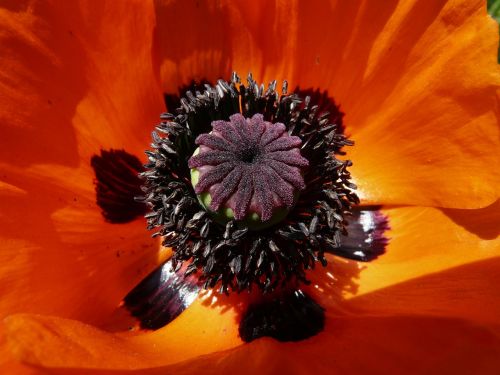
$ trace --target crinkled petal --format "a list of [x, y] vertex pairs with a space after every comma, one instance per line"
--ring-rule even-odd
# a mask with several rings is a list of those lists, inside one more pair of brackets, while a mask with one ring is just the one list
[[[193, 79], [229, 77], [232, 69], [244, 76], [251, 70], [257, 80], [266, 83], [275, 79], [288, 79], [290, 86], [310, 87], [328, 91], [345, 113], [347, 132], [356, 142], [356, 146], [349, 149], [348, 157], [354, 161], [353, 175], [363, 202], [373, 204], [400, 204], [468, 208], [484, 207], [498, 199], [499, 163], [498, 88], [500, 81], [500, 72], [497, 64], [498, 26], [487, 14], [484, 1], [478, 0], [368, 2], [360, 1], [323, 1], [313, 4], [298, 2], [237, 3], [229, 1], [211, 3], [157, 1], [156, 11], [159, 22], [157, 33], [160, 44], [161, 78], [164, 91], [174, 93]], [[190, 30], [180, 37], [177, 30]]]
[[[499, 365], [500, 335], [498, 320], [500, 310], [495, 297], [500, 265], [498, 233], [491, 229], [487, 231], [481, 228], [498, 221], [498, 206], [494, 205], [480, 210], [442, 210], [431, 208], [397, 208], [383, 210], [392, 228], [388, 233], [390, 241], [385, 255], [361, 266], [356, 262], [333, 258], [326, 269], [320, 268], [309, 274], [313, 285], [304, 289], [326, 308], [326, 323], [324, 331], [309, 339], [298, 343], [280, 343], [264, 338], [242, 346], [238, 334], [238, 295], [231, 296], [233, 301], [222, 299], [214, 305], [207, 305], [201, 297], [175, 320], [160, 330], [145, 334], [106, 333], [81, 323], [49, 317], [18, 315], [6, 319], [6, 340], [15, 358], [32, 364], [84, 373], [92, 368], [107, 369], [97, 373], [118, 373], [128, 368], [147, 374], [196, 372], [203, 367], [207, 373], [234, 373], [238, 366], [249, 373], [274, 373], [279, 370], [298, 374], [314, 372], [321, 373], [360, 373], [375, 369], [381, 373], [397, 374], [403, 370], [409, 373], [465, 373], [470, 370], [492, 375]], [[33, 345], [34, 337], [43, 338], [44, 346]]]
[[[300, 34], [298, 51], [301, 55], [298, 71], [300, 83], [327, 89], [340, 105], [345, 114], [346, 131], [356, 142], [355, 147], [349, 148], [347, 157], [354, 161], [352, 171], [362, 202], [379, 204], [403, 204], [471, 208], [485, 207], [498, 199], [500, 150], [497, 94], [500, 81], [500, 71], [496, 60], [498, 44], [498, 25], [487, 14], [483, 0], [385, 2], [382, 7], [374, 3], [367, 3], [360, 7], [360, 2], [336, 3], [323, 9], [314, 8], [314, 14], [323, 14], [328, 21], [315, 20], [321, 27], [312, 27]], [[322, 35], [319, 43], [306, 45], [304, 41], [312, 39], [312, 32]], [[336, 46], [330, 53], [325, 50], [326, 45]], [[312, 64], [315, 58], [319, 59], [319, 64]]]
[[[145, 360], [156, 348], [137, 348], [131, 341], [104, 336], [88, 327], [72, 327], [73, 322], [62, 322], [62, 328], [49, 319], [38, 317], [15, 317], [7, 321], [14, 333], [17, 330], [17, 340], [11, 344], [18, 357], [30, 363], [42, 363], [56, 373], [69, 374], [174, 374], [270, 374], [283, 373], [298, 375], [307, 374], [358, 374], [362, 373], [377, 374], [432, 374], [455, 373], [459, 374], [476, 373], [488, 375], [496, 374], [500, 363], [500, 339], [489, 331], [461, 320], [406, 316], [402, 317], [331, 318], [329, 331], [301, 343], [282, 343], [266, 338], [228, 350], [169, 365], [131, 371], [137, 363]], [[26, 341], [33, 338], [26, 326], [47, 340], [47, 347], [36, 353]], [[99, 367], [93, 371], [93, 362], [97, 358], [108, 370]], [[68, 361], [59, 364], [60, 356], [63, 352]], [[165, 351], [162, 358], [167, 358], [170, 353]], [[47, 353], [55, 357], [48, 360]]]
[[126, 149], [139, 155], [148, 141], [150, 131], [163, 107], [161, 92], [154, 71], [152, 52], [155, 17], [150, 2], [83, 1], [76, 2], [5, 1], [0, 7], [0, 42], [3, 52], [0, 57], [0, 127], [2, 135], [0, 189], [0, 237], [2, 244], [0, 274], [0, 316], [18, 312], [55, 314], [100, 324], [134, 285], [158, 264], [159, 246], [146, 231], [142, 220], [121, 226], [113, 226], [105, 222], [95, 201], [94, 174], [90, 166], [91, 157], [104, 148]]
[[0, 122], [3, 144], [0, 154], [0, 160], [17, 164], [56, 163], [68, 166], [77, 166], [82, 158], [86, 161], [101, 148], [126, 149], [139, 155], [149, 140], [149, 134], [163, 108], [161, 93], [155, 75], [152, 53], [155, 18], [151, 4], [147, 2], [82, 1], [76, 3], [58, 2], [28, 2], [6, 1], [0, 9], [1, 28], [0, 37], [3, 51], [0, 63], [0, 87], [3, 94], [0, 103]]
[[79, 319], [99, 325], [105, 322], [127, 292], [162, 261], [167, 254], [159, 251], [159, 244], [145, 229], [144, 219], [125, 224], [110, 224], [105, 221], [95, 201], [92, 173], [89, 169], [76, 169], [52, 165], [40, 166], [19, 170], [10, 166], [4, 167], [9, 179], [17, 189], [14, 197], [11, 189], [4, 195], [4, 189], [0, 189], [0, 204], [2, 208], [0, 219], [2, 250], [0, 254], [0, 316], [21, 312], [52, 314]]
[[451, 215], [449, 210], [415, 207], [387, 209], [381, 211], [388, 217], [390, 230], [386, 232], [389, 242], [383, 255], [368, 263], [359, 263], [338, 258], [330, 258], [328, 269], [318, 269], [311, 274], [312, 282], [319, 287], [311, 289], [311, 294], [330, 310], [334, 310], [341, 314], [359, 315], [413, 315], [463, 319], [490, 327], [500, 334], [500, 303], [496, 297], [500, 271], [500, 229], [494, 223], [500, 222], [500, 211], [497, 203], [489, 207], [477, 210], [453, 210]]
[[221, 306], [211, 306], [199, 299], [187, 310], [166, 327], [153, 332], [125, 333], [110, 333], [77, 321], [47, 316], [22, 314], [10, 316], [4, 320], [5, 346], [13, 359], [39, 366], [50, 367], [117, 369], [143, 369], [167, 365], [199, 356], [231, 348], [241, 344], [241, 340], [238, 336], [238, 327], [236, 321], [237, 314], [234, 309]]

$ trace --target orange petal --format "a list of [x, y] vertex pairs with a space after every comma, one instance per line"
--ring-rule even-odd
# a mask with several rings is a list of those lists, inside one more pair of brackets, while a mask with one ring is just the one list
[[500, 326], [500, 308], [495, 287], [500, 273], [500, 240], [499, 233], [500, 211], [497, 203], [487, 208], [478, 210], [442, 210], [431, 208], [398, 208], [382, 210], [389, 218], [390, 230], [386, 233], [390, 239], [385, 253], [372, 262], [360, 263], [334, 258], [326, 270], [319, 270], [310, 275], [317, 286], [311, 288], [311, 293], [330, 310], [339, 314], [372, 315], [411, 314], [463, 318], [491, 327]]
[[0, 9], [1, 28], [0, 35], [3, 52], [0, 67], [0, 87], [3, 94], [0, 106], [3, 146], [0, 152], [0, 160], [23, 165], [38, 163], [56, 163], [68, 166], [77, 166], [82, 157], [85, 162], [101, 148], [125, 148], [130, 152], [140, 153], [149, 140], [149, 134], [163, 108], [161, 93], [154, 72], [152, 57], [152, 38], [155, 19], [151, 2], [124, 2], [83, 0], [76, 3], [20, 3], [16, 1], [5, 1]]
[[260, 80], [267, 81], [278, 79], [291, 78], [295, 63], [291, 58], [291, 51], [295, 50], [297, 18], [296, 3], [267, 2], [253, 3], [225, 1], [215, 3], [190, 0], [180, 2], [160, 0], [156, 2], [158, 52], [161, 66], [160, 73], [163, 91], [169, 93], [177, 93], [179, 88], [196, 80], [207, 79], [213, 81], [219, 78], [228, 79], [232, 71], [236, 71], [244, 77], [251, 71]]
[[90, 158], [102, 148], [124, 148], [139, 155], [147, 144], [150, 131], [164, 107], [152, 59], [153, 31], [155, 20], [152, 3], [147, 2], [81, 1], [74, 3], [24, 2], [12, 1], [2, 2], [0, 9], [0, 40], [3, 50], [0, 65], [0, 89], [3, 94], [0, 102], [2, 145], [0, 152], [0, 207], [0, 236], [2, 243], [0, 274], [0, 288], [3, 297], [0, 302], [0, 316], [18, 312], [51, 313], [99, 324], [129, 290], [158, 263], [158, 245], [145, 230], [143, 221], [115, 227], [104, 222], [96, 205]]
[[388, 1], [383, 4], [361, 1], [325, 1], [316, 3], [288, 2], [237, 3], [226, 1], [199, 5], [195, 0], [183, 2], [158, 1], [156, 6], [162, 85], [165, 92], [173, 93], [193, 79], [229, 77], [230, 70], [234, 69], [244, 76], [251, 70], [257, 79], [266, 83], [273, 79], [289, 79], [290, 86], [313, 87], [329, 91], [346, 114], [347, 131], [358, 144], [347, 154], [354, 162], [353, 173], [365, 203], [402, 204], [469, 208], [483, 207], [498, 199], [499, 171], [499, 138], [497, 93], [500, 77], [497, 61], [498, 26], [487, 14], [483, 0], [459, 0], [427, 2], [415, 1]]
[[[332, 262], [331, 274], [346, 278], [345, 285], [355, 296], [344, 295], [340, 308], [328, 297], [338, 285], [320, 284], [321, 290], [312, 286], [310, 290], [327, 309], [326, 331], [301, 343], [278, 343], [267, 338], [240, 346], [237, 329], [238, 312], [232, 308], [221, 310], [222, 306], [238, 306], [230, 303], [210, 307], [199, 300], [167, 327], [149, 334], [110, 334], [80, 323], [54, 318], [20, 315], [6, 319], [6, 341], [17, 359], [36, 365], [61, 368], [60, 373], [85, 373], [91, 368], [117, 369], [108, 373], [121, 373], [120, 369], [140, 369], [140, 373], [197, 373], [203, 367], [207, 373], [227, 373], [236, 371], [236, 365], [244, 373], [287, 371], [291, 373], [361, 373], [380, 368], [380, 373], [454, 373], [478, 372], [488, 374], [497, 369], [500, 346], [498, 324], [499, 309], [494, 299], [499, 267], [497, 235], [493, 231], [477, 230], [497, 222], [499, 212], [496, 205], [486, 209], [454, 211], [429, 208], [398, 208], [385, 210], [392, 228], [387, 253], [359, 271], [355, 263]], [[229, 348], [234, 350], [179, 364], [174, 363]], [[359, 293], [348, 277], [359, 277]], [[318, 270], [310, 276], [318, 284]], [[32, 345], [37, 340], [45, 345]], [[143, 368], [167, 366], [149, 370]]]
[[360, 374], [364, 373], [387, 374], [413, 374], [472, 373], [476, 371], [486, 374], [494, 374], [499, 364], [500, 340], [487, 331], [458, 320], [434, 319], [411, 317], [398, 318], [382, 317], [381, 318], [341, 319], [330, 323], [336, 325], [327, 334], [321, 335], [301, 343], [282, 344], [269, 339], [264, 339], [222, 354], [218, 354], [195, 361], [170, 367], [167, 372], [179, 374], [199, 373], [203, 368], [203, 373], [273, 374], [277, 373], [298, 374]]
[[[366, 265], [366, 269], [362, 271], [359, 281], [358, 295], [411, 279], [481, 260], [500, 256], [500, 238], [482, 238], [482, 232], [473, 233], [473, 228], [468, 228], [458, 224], [442, 210], [431, 208], [391, 208], [381, 211], [388, 216], [391, 229], [386, 233], [390, 240], [385, 254], [373, 262]], [[499, 205], [495, 205], [488, 209], [476, 210], [463, 210], [463, 215], [468, 223], [475, 223], [485, 228], [499, 227], [494, 224], [500, 222], [500, 211], [495, 208]], [[492, 217], [491, 211], [495, 211]]]
[[13, 315], [4, 320], [6, 344], [3, 349], [8, 351], [11, 356], [19, 361], [45, 367], [72, 367], [122, 369], [141, 369], [155, 367], [174, 363], [198, 356], [232, 348], [241, 344], [238, 334], [235, 311], [228, 308], [208, 306], [199, 299], [177, 319], [166, 327], [150, 333], [112, 334], [77, 321], [38, 315]]
[[28, 375], [49, 375], [54, 373], [50, 370], [23, 364], [15, 361], [11, 361], [4, 364], [0, 364], [0, 373], [5, 374]]
[[[460, 320], [408, 316], [396, 317], [341, 318], [331, 322], [330, 330], [309, 340], [298, 343], [280, 343], [270, 339], [261, 339], [234, 349], [167, 366], [133, 371], [111, 370], [109, 365], [119, 356], [127, 357], [129, 362], [146, 360], [144, 352], [130, 352], [131, 347], [127, 343], [95, 337], [90, 346], [78, 335], [86, 332], [72, 328], [73, 333], [65, 332], [63, 337], [55, 338], [56, 334], [61, 332], [60, 327], [55, 327], [46, 319], [32, 317], [16, 323], [9, 321], [8, 325], [20, 324], [17, 338], [12, 344], [12, 348], [22, 360], [35, 364], [43, 357], [45, 366], [50, 366], [50, 372], [65, 374], [114, 374], [137, 373], [150, 375], [157, 374], [235, 374], [275, 374], [279, 373], [296, 374], [359, 374], [363, 373], [378, 374], [437, 374], [450, 373], [465, 374], [470, 373], [495, 374], [500, 364], [500, 339], [487, 330]], [[55, 329], [44, 349], [34, 349], [28, 329], [22, 327], [27, 323], [46, 340], [48, 328]], [[107, 357], [100, 360], [98, 369], [86, 368], [74, 368], [74, 355], [90, 364], [97, 357], [104, 357], [98, 349], [106, 351]], [[61, 367], [55, 363], [61, 354], [70, 359]], [[47, 359], [46, 354], [54, 355], [56, 359]], [[170, 353], [164, 352], [164, 357], [168, 357]]]
[[500, 280], [500, 256], [496, 258], [475, 262], [414, 279], [356, 297], [346, 302], [343, 307], [358, 316], [367, 315], [400, 315], [415, 314], [419, 315], [463, 318], [488, 327], [500, 337], [500, 304], [498, 300], [498, 284]]
[[[214, 374], [256, 374], [274, 374], [278, 373], [295, 374], [402, 374], [434, 374], [453, 373], [462, 374], [471, 373], [494, 374], [499, 364], [500, 340], [487, 331], [458, 320], [406, 317], [398, 318], [386, 317], [372, 318], [359, 319], [351, 318], [338, 320], [331, 323], [336, 325], [326, 334], [317, 336], [305, 342], [284, 344], [268, 339], [260, 340], [224, 353], [216, 354], [163, 369], [164, 373], [189, 374], [195, 373]], [[162, 373], [158, 370], [149, 374]]]
[[[496, 60], [498, 44], [498, 25], [487, 14], [484, 1], [453, 0], [427, 2], [415, 1], [374, 3], [366, 2], [338, 2], [323, 9], [311, 8], [308, 13], [320, 15], [314, 22], [322, 26], [305, 28], [298, 43], [298, 77], [310, 85], [321, 87], [326, 81], [330, 93], [337, 99], [346, 115], [347, 131], [356, 142], [356, 146], [348, 150], [348, 156], [354, 163], [352, 171], [364, 203], [402, 204], [471, 208], [483, 207], [498, 199], [499, 171], [495, 166], [499, 164], [499, 137], [497, 92], [500, 81], [500, 72]], [[319, 42], [305, 44], [316, 37]], [[321, 61], [315, 66], [314, 59]]]
[[160, 262], [163, 256], [158, 250], [158, 244], [145, 229], [144, 219], [127, 224], [115, 225], [105, 222], [96, 204], [91, 173], [84, 170], [51, 165], [26, 168], [22, 171], [9, 165], [5, 170], [16, 189], [0, 187], [0, 204], [2, 208], [0, 219], [2, 250], [0, 254], [0, 316], [21, 312], [43, 313], [76, 318], [100, 325], [118, 305], [124, 295]]

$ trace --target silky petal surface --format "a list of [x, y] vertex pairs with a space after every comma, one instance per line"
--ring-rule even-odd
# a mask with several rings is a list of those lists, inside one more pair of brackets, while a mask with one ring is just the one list
[[3, 51], [0, 58], [0, 130], [3, 138], [0, 152], [0, 237], [2, 244], [0, 275], [1, 295], [0, 316], [20, 312], [55, 314], [101, 324], [129, 290], [158, 264], [159, 246], [145, 230], [143, 220], [121, 226], [114, 226], [105, 222], [95, 201], [94, 174], [90, 166], [91, 157], [104, 149], [125, 149], [140, 156], [150, 137], [150, 132], [164, 108], [152, 54], [155, 17], [151, 2], [85, 1], [75, 2], [29, 1], [4, 1], [0, 7], [0, 41]]
[[[444, 373], [461, 369], [476, 369], [486, 374], [492, 373], [498, 364], [500, 345], [499, 305], [496, 299], [500, 261], [498, 232], [477, 231], [477, 227], [496, 220], [499, 212], [496, 204], [481, 210], [448, 210], [415, 207], [384, 209], [392, 229], [388, 233], [390, 241], [385, 254], [370, 263], [361, 263], [329, 256], [329, 265], [309, 273], [312, 284], [303, 289], [326, 308], [326, 322], [324, 331], [309, 339], [298, 343], [279, 343], [267, 338], [243, 345], [238, 335], [238, 318], [249, 300], [237, 294], [226, 297], [200, 296], [195, 303], [170, 324], [154, 332], [109, 333], [78, 322], [43, 316], [17, 315], [5, 319], [6, 341], [14, 358], [36, 365], [60, 368], [94, 368], [113, 370], [133, 369], [155, 373], [174, 371], [185, 373], [202, 366], [215, 373], [233, 373], [237, 364], [246, 363], [244, 371], [260, 371], [272, 373], [281, 367], [298, 374], [313, 370], [320, 373], [342, 372], [355, 373], [376, 369], [370, 373], [398, 373], [402, 368], [412, 373]], [[43, 337], [44, 346], [31, 345], [35, 337]]]
[[[59, 367], [123, 369], [143, 369], [171, 364], [201, 355], [207, 354], [241, 345], [242, 341], [238, 336], [238, 328], [235, 309], [219, 306], [213, 307], [199, 299], [187, 310], [165, 328], [152, 332], [111, 333], [77, 321], [48, 316], [19, 314], [4, 319], [5, 344], [12, 359], [44, 367]], [[32, 345], [35, 341], [39, 343], [43, 342], [43, 345]]]
[[[288, 79], [290, 87], [311, 87], [327, 91], [339, 104], [345, 115], [346, 132], [357, 142], [347, 155], [355, 163], [352, 172], [363, 202], [373, 204], [400, 204], [468, 208], [484, 207], [498, 199], [499, 171], [496, 167], [499, 163], [498, 89], [500, 81], [500, 71], [496, 61], [498, 42], [498, 26], [487, 14], [484, 0], [419, 1], [386, 1], [382, 4], [360, 0], [347, 2], [339, 1], [238, 3], [227, 1], [200, 4], [195, 1], [177, 2], [157, 0], [156, 11], [159, 22], [157, 37], [160, 42], [159, 54], [162, 89], [168, 93], [175, 93], [194, 79], [214, 80], [229, 76], [233, 69], [244, 76], [251, 71], [256, 79], [266, 84], [275, 79]], [[190, 30], [179, 35], [179, 30]]]
[[367, 264], [333, 257], [327, 270], [318, 269], [310, 275], [315, 286], [310, 293], [329, 310], [333, 309], [340, 314], [360, 316], [387, 315], [413, 315], [463, 319], [486, 326], [500, 335], [500, 304], [496, 297], [500, 271], [500, 241], [498, 225], [493, 224], [500, 222], [500, 211], [497, 203], [486, 208], [477, 210], [449, 210], [415, 207], [385, 209], [381, 211], [387, 216], [391, 230], [386, 232], [389, 242], [383, 255]]
[[149, 233], [144, 229], [145, 223], [143, 219], [127, 224], [116, 225], [105, 222], [96, 204], [90, 172], [86, 173], [68, 168], [51, 165], [26, 168], [21, 174], [13, 168], [7, 169], [9, 177], [22, 192], [13, 200], [10, 194], [4, 195], [0, 189], [0, 203], [2, 207], [0, 218], [2, 246], [0, 272], [0, 313], [1, 317], [18, 312], [43, 313], [75, 318], [101, 325], [117, 307], [124, 295], [155, 267], [167, 254], [161, 251], [157, 240], [151, 238]]

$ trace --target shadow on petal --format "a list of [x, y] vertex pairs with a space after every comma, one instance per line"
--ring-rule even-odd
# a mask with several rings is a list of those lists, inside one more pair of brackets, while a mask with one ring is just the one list
[[500, 200], [498, 200], [490, 206], [477, 210], [455, 209], [441, 209], [442, 212], [457, 224], [461, 226], [465, 229], [475, 234], [485, 240], [492, 240], [496, 238], [500, 235]]
[[414, 314], [439, 317], [451, 317], [464, 319], [491, 327], [500, 336], [500, 301], [498, 297], [498, 285], [500, 285], [500, 256], [468, 264], [414, 279], [353, 298], [344, 302], [344, 307], [352, 313], [358, 315], [391, 315]]
[[412, 375], [423, 374], [435, 375], [446, 374], [474, 374], [491, 375], [496, 374], [500, 363], [500, 339], [487, 330], [462, 320], [410, 316], [392, 317], [340, 318], [331, 320], [329, 332], [302, 343], [283, 344], [268, 338], [258, 340], [228, 351], [216, 353], [168, 366], [132, 371], [71, 368], [50, 368], [54, 373], [67, 375], [86, 374], [92, 375], [103, 374], [143, 374], [147, 375], [172, 374], [184, 375], [201, 373], [206, 374], [260, 374], [269, 375], [284, 373], [293, 375], [320, 374], [408, 374]]

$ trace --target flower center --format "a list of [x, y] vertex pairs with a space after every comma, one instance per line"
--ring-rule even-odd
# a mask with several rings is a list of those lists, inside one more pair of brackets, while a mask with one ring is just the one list
[[[145, 194], [135, 199], [149, 204], [151, 212], [145, 215], [149, 229], [160, 228], [153, 236], [162, 236], [164, 245], [173, 249], [172, 257], [149, 275], [124, 298], [124, 305], [140, 322], [142, 328], [157, 329], [172, 321], [196, 299], [200, 288], [217, 288], [219, 293], [240, 292], [258, 286], [268, 296], [260, 295], [241, 311], [239, 331], [241, 339], [248, 342], [263, 336], [269, 336], [281, 341], [296, 341], [312, 337], [324, 328], [325, 310], [299, 286], [300, 282], [309, 283], [305, 274], [319, 262], [325, 267], [327, 253], [360, 261], [368, 261], [382, 254], [387, 241], [382, 233], [387, 229], [387, 219], [377, 211], [351, 210], [358, 202], [348, 170], [352, 162], [337, 159], [343, 146], [352, 145], [342, 134], [342, 113], [332, 100], [325, 107], [325, 95], [318, 90], [288, 95], [286, 81], [280, 95], [276, 90], [276, 82], [271, 82], [266, 92], [249, 75], [247, 87], [234, 74], [230, 82], [220, 80], [215, 87], [205, 84], [205, 91], [186, 92], [176, 114], [162, 113], [161, 122], [152, 133], [152, 150], [145, 151], [149, 161], [142, 170], [138, 159], [130, 159], [126, 153], [113, 150], [92, 158], [92, 165], [96, 171], [98, 202], [108, 220], [129, 220], [142, 210], [135, 210], [129, 216], [105, 214], [111, 209], [121, 214], [130, 201], [128, 178], [131, 171], [140, 170], [145, 183], [140, 190]], [[349, 223], [349, 238], [346, 228]]]
[[250, 147], [237, 152], [237, 157], [238, 155], [239, 160], [246, 164], [254, 164], [259, 158], [260, 154], [260, 150], [256, 147]]
[[311, 102], [314, 95], [304, 97], [288, 93], [286, 80], [279, 94], [276, 81], [271, 82], [267, 89], [248, 76], [248, 84], [244, 85], [234, 73], [230, 81], [219, 80], [215, 86], [205, 85], [202, 91], [187, 92], [175, 114], [164, 113], [153, 135], [153, 149], [147, 152], [149, 162], [141, 176], [145, 180], [143, 200], [150, 205], [151, 212], [146, 215], [149, 229], [157, 228], [155, 235], [162, 236], [164, 246], [173, 248], [172, 265], [178, 269], [184, 265], [186, 275], [197, 273], [205, 288], [217, 288], [221, 293], [249, 290], [255, 285], [267, 293], [290, 282], [307, 282], [306, 271], [315, 267], [316, 262], [326, 265], [325, 253], [340, 247], [340, 237], [346, 233], [346, 215], [359, 201], [353, 190], [356, 186], [350, 182], [349, 160], [337, 160], [340, 148], [353, 144], [338, 131], [342, 115], [336, 106], [332, 117]]
[[252, 229], [261, 229], [283, 220], [288, 210], [292, 208], [299, 191], [306, 187], [302, 175], [303, 171], [310, 163], [299, 154], [302, 141], [299, 137], [289, 135], [284, 124], [264, 121], [262, 114], [256, 114], [251, 118], [245, 118], [240, 114], [233, 114], [228, 122], [221, 120], [212, 122], [212, 132], [199, 135], [195, 142], [199, 147], [188, 163], [190, 168], [197, 173], [192, 181], [196, 193], [200, 195], [201, 202], [226, 222], [233, 219]]

